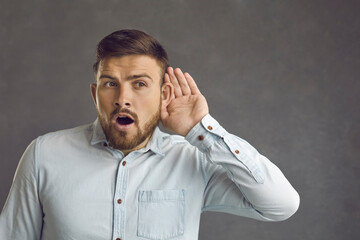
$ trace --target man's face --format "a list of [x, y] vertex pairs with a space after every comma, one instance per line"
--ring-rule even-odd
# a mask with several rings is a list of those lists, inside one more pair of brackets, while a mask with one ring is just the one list
[[97, 84], [91, 84], [91, 92], [96, 106], [99, 119], [107, 139], [112, 147], [121, 150], [126, 154], [131, 151], [145, 146], [158, 123], [160, 118], [161, 100], [161, 83], [162, 79], [160, 66], [155, 59], [144, 55], [130, 55], [121, 57], [108, 57], [101, 61], [96, 76]]

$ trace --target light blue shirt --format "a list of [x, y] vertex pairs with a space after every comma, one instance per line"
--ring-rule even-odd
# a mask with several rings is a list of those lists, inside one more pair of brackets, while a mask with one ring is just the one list
[[299, 196], [278, 168], [246, 141], [229, 133], [214, 119], [208, 114], [185, 137], [163, 133], [157, 128], [145, 148], [129, 153], [125, 158], [121, 151], [109, 147], [98, 119], [92, 124], [47, 134], [36, 139], [28, 146], [18, 166], [9, 195], [0, 216], [0, 240], [112, 240], [153, 239], [196, 240], [198, 236], [200, 216], [203, 211], [218, 211], [266, 221], [280, 221], [286, 219], [296, 212], [299, 205]]

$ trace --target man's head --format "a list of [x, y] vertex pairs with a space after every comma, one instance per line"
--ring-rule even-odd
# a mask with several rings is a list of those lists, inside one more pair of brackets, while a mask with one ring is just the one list
[[157, 40], [151, 36], [143, 32], [138, 30], [128, 29], [123, 29], [125, 30], [116, 31], [112, 33], [105, 37], [98, 43], [96, 51], [96, 60], [92, 67], [96, 76], [98, 69], [100, 64], [102, 60], [108, 57], [119, 57], [131, 55], [144, 55], [149, 56], [153, 58], [157, 61], [160, 66], [161, 70], [161, 76], [163, 76], [168, 66], [168, 58], [167, 54], [165, 50]]
[[96, 61], [93, 68], [96, 80], [96, 84], [91, 84], [91, 93], [97, 109], [98, 117], [107, 139], [112, 147], [122, 150], [125, 154], [145, 146], [152, 134], [160, 119], [161, 108], [166, 107], [171, 100], [173, 89], [172, 85], [168, 83], [163, 83], [164, 73], [168, 65], [167, 55], [165, 51], [155, 39], [145, 33], [135, 30], [121, 30], [113, 33], [107, 36], [98, 44]]

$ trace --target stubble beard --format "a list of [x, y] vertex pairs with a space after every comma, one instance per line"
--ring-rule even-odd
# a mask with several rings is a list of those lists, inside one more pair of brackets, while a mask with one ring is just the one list
[[103, 116], [100, 115], [98, 111], [97, 112], [100, 123], [102, 127], [107, 140], [110, 146], [116, 149], [121, 150], [130, 150], [135, 148], [145, 141], [149, 136], [150, 138], [154, 131], [160, 120], [161, 102], [160, 102], [158, 110], [155, 114], [151, 116], [149, 120], [144, 123], [142, 128], [141, 128], [137, 115], [127, 110], [120, 109], [114, 112], [113, 114], [120, 112], [125, 112], [131, 114], [134, 119], [135, 119], [134, 123], [137, 130], [135, 135], [131, 136], [125, 131], [120, 131], [115, 128], [111, 122], [107, 123]]

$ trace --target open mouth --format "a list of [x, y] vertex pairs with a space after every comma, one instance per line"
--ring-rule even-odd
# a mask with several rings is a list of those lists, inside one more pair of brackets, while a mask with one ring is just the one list
[[135, 121], [129, 117], [125, 116], [119, 116], [118, 118], [117, 116], [116, 122], [121, 125], [128, 125], [133, 123]]

